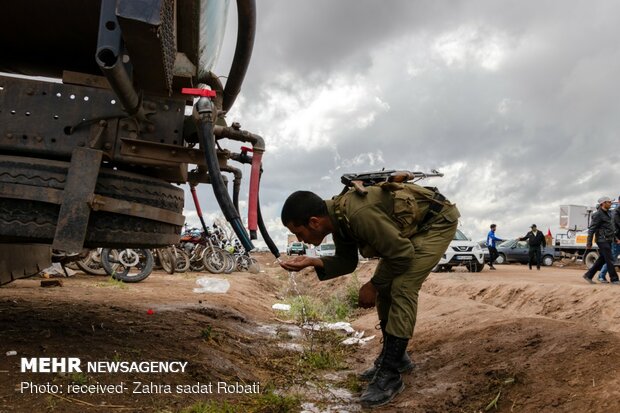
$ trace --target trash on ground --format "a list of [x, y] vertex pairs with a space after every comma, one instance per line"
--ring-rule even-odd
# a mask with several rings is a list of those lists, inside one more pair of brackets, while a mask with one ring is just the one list
[[292, 305], [280, 303], [277, 303], [272, 305], [272, 309], [277, 310], [286, 311], [290, 311]]
[[346, 345], [353, 345], [355, 344], [364, 345], [371, 340], [375, 338], [375, 335], [363, 338], [362, 339], [363, 333], [361, 331], [362, 335], [359, 337], [350, 337], [342, 341], [341, 344]]
[[199, 293], [226, 293], [230, 287], [230, 284], [228, 280], [222, 279], [205, 277], [202, 277], [196, 280], [196, 282], [201, 288], [194, 288], [192, 292]]
[[17, 352], [15, 350], [11, 350], [6, 352], [6, 356], [13, 356], [17, 355]]
[[315, 331], [328, 330], [339, 330], [343, 331], [348, 334], [352, 334], [356, 332], [351, 326], [351, 324], [347, 322], [343, 322], [327, 323], [321, 322], [319, 323], [305, 324], [302, 326], [303, 328]]
[[44, 280], [41, 280], [40, 285], [42, 287], [62, 287], [63, 285], [62, 281], [58, 279], [48, 279]]
[[63, 270], [61, 263], [53, 263], [51, 266], [41, 271], [41, 276], [45, 278], [50, 278], [61, 277], [72, 276], [77, 272], [65, 266], [66, 274]]

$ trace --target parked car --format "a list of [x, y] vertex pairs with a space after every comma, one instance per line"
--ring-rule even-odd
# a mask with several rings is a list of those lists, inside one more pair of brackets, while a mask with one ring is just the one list
[[[478, 245], [479, 245], [483, 253], [485, 263], [488, 263], [490, 257], [488, 248], [486, 244], [486, 239], [484, 240], [478, 241]], [[496, 248], [498, 248], [504, 241], [500, 241], [496, 243]]]
[[304, 243], [302, 242], [293, 242], [288, 246], [287, 251], [287, 255], [305, 255], [306, 253], [306, 247]]
[[433, 270], [433, 272], [448, 272], [455, 266], [466, 266], [470, 272], [480, 272], [484, 267], [483, 251], [478, 243], [473, 241], [457, 229], [454, 237], [446, 251], [443, 255], [438, 264]]
[[[495, 262], [498, 264], [516, 262], [524, 264], [528, 263], [529, 259], [529, 247], [526, 241], [520, 241], [516, 239], [508, 240], [497, 247], [499, 255]], [[556, 251], [554, 247], [549, 245], [542, 250], [542, 264], [545, 266], [551, 266], [555, 260], [560, 258], [560, 252]]]
[[317, 255], [320, 257], [330, 256], [334, 256], [336, 248], [335, 249], [335, 244], [331, 243], [320, 244], [316, 249]]

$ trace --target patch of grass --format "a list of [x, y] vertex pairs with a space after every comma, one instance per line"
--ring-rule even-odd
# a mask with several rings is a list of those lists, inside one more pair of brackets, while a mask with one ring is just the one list
[[350, 347], [339, 345], [344, 336], [337, 332], [332, 330], [313, 331], [309, 336], [310, 340], [299, 360], [298, 364], [302, 369], [317, 370], [338, 370], [346, 367], [344, 361], [346, 357], [352, 350]]
[[260, 396], [250, 399], [250, 404], [245, 406], [249, 410], [245, 410], [254, 413], [280, 413], [299, 412], [300, 400], [294, 396], [284, 396], [276, 394], [272, 392], [268, 392], [260, 395]]
[[110, 276], [105, 282], [101, 282], [97, 284], [95, 284], [99, 287], [109, 287], [122, 289], [126, 289], [128, 288], [127, 284], [120, 280], [118, 280]]
[[206, 339], [204, 340], [209, 340], [213, 338], [212, 326], [208, 325], [206, 328], [202, 329], [200, 334], [201, 338]]
[[361, 392], [364, 387], [364, 385], [359, 379], [357, 374], [348, 374], [346, 379], [339, 383], [339, 387], [345, 388], [346, 389], [353, 393], [357, 393]]
[[47, 396], [45, 399], [45, 410], [49, 412], [55, 411], [57, 407], [59, 399], [55, 397], [51, 396]]
[[345, 301], [349, 307], [354, 308], [358, 308], [359, 290], [361, 287], [361, 283], [358, 278], [356, 273], [354, 272], [351, 276], [346, 286], [344, 295]]
[[82, 372], [73, 372], [75, 373], [71, 373], [70, 378], [71, 381], [76, 384], [82, 385], [88, 383], [88, 378], [86, 374]]
[[225, 401], [211, 401], [202, 401], [182, 410], [181, 413], [239, 413], [243, 411], [239, 409], [239, 406], [232, 405]]
[[300, 323], [304, 321], [312, 322], [323, 321], [331, 322], [342, 321], [347, 321], [352, 317], [353, 313], [358, 307], [359, 289], [362, 285], [354, 272], [349, 278], [344, 289], [329, 295], [312, 296], [308, 295], [292, 295], [285, 302], [291, 306], [289, 317]]
[[322, 349], [317, 351], [308, 351], [304, 352], [300, 360], [303, 365], [310, 368], [320, 370], [328, 369], [335, 370], [342, 368], [342, 359], [339, 354], [328, 349]]
[[291, 413], [299, 411], [300, 401], [296, 396], [284, 396], [276, 394], [271, 391], [265, 393], [241, 400], [237, 403], [233, 404], [227, 401], [217, 401], [213, 400], [207, 401], [202, 401], [182, 410], [181, 413]]

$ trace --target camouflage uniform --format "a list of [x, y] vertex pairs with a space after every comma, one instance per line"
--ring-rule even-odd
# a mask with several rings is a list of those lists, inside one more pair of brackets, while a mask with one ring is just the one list
[[381, 257], [371, 281], [378, 291], [377, 308], [379, 320], [387, 320], [386, 332], [396, 337], [411, 338], [415, 327], [419, 291], [423, 282], [444, 253], [455, 233], [460, 215], [458, 209], [439, 194], [429, 189], [413, 184], [404, 184], [415, 190], [415, 202], [411, 202], [412, 195], [375, 186], [369, 187], [367, 195], [361, 195], [352, 190], [326, 201], [329, 216], [336, 229], [333, 234], [337, 254], [332, 257], [321, 257], [325, 267], [316, 269], [319, 279], [323, 280], [354, 272], [358, 262], [358, 248], [363, 257]]

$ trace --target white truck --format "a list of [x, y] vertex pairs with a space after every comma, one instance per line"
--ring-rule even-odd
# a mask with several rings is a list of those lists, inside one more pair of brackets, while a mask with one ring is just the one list
[[[583, 261], [589, 269], [599, 257], [598, 248], [594, 241], [592, 248], [586, 251], [586, 245], [588, 233], [588, 228], [591, 215], [597, 208], [580, 205], [560, 205], [560, 228], [565, 229], [566, 234], [556, 234], [554, 244], [556, 251], [559, 251], [564, 257], [568, 257]], [[618, 207], [617, 201], [612, 204], [612, 210]]]

